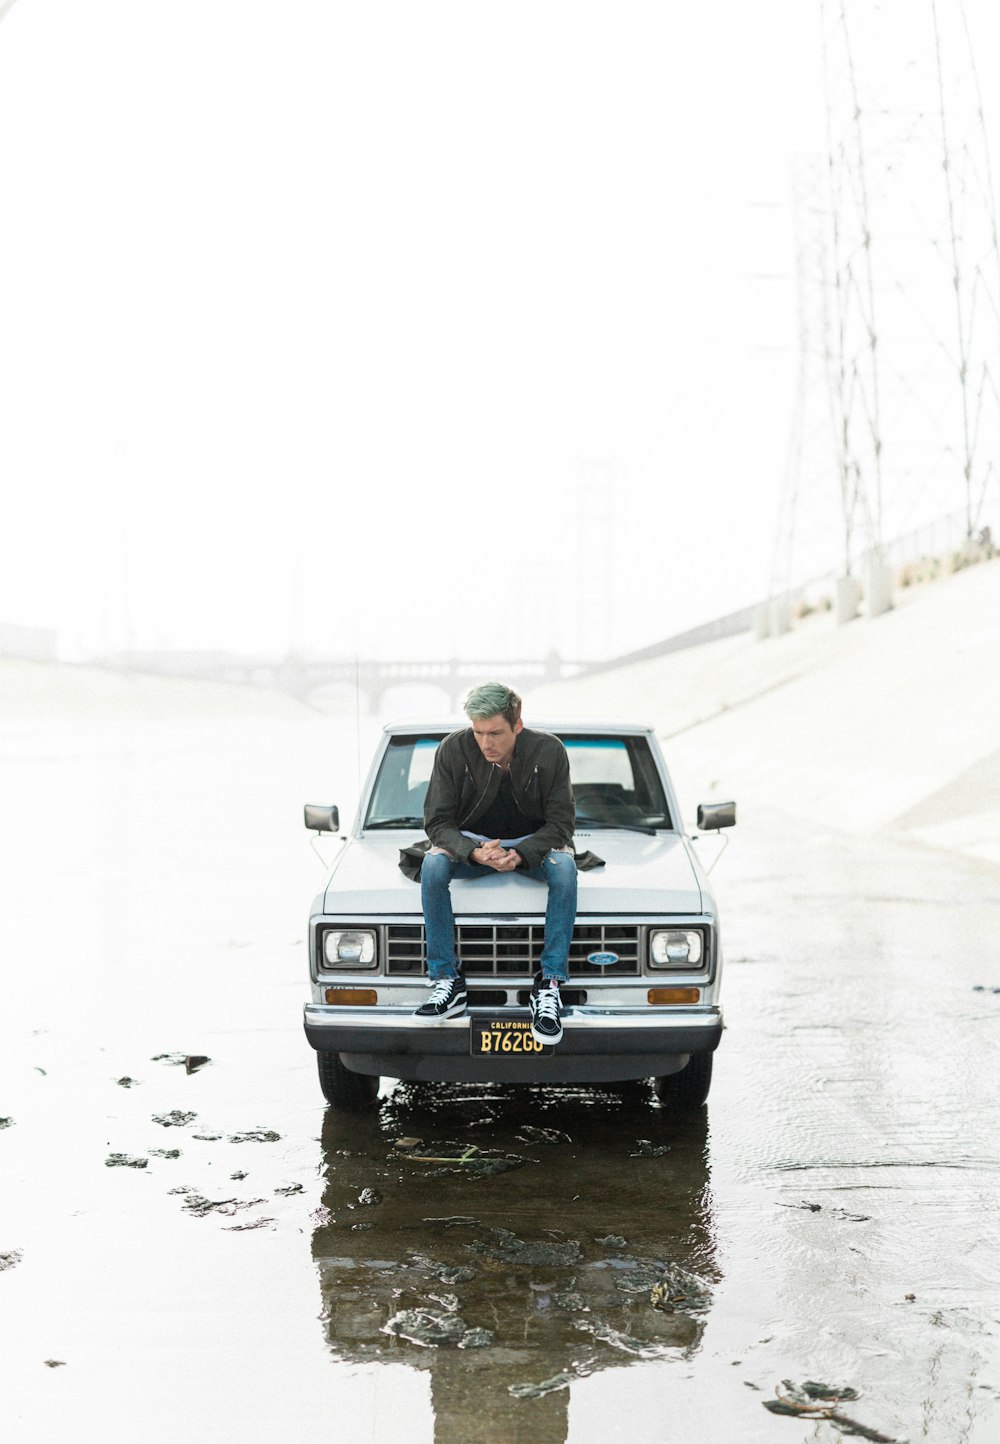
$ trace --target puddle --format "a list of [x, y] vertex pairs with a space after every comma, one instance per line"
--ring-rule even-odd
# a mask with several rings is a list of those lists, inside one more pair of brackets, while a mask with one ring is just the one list
[[[323, 1132], [325, 1179], [321, 1216], [312, 1237], [325, 1336], [334, 1357], [356, 1363], [381, 1359], [431, 1371], [435, 1390], [459, 1388], [458, 1358], [481, 1358], [487, 1367], [474, 1373], [477, 1408], [499, 1420], [513, 1406], [543, 1411], [534, 1422], [543, 1439], [561, 1436], [569, 1384], [589, 1374], [651, 1361], [690, 1358], [702, 1338], [717, 1270], [708, 1194], [704, 1118], [672, 1132], [670, 1177], [649, 1170], [644, 1158], [623, 1166], [618, 1097], [549, 1100], [543, 1119], [522, 1092], [492, 1092], [489, 1154], [505, 1158], [524, 1142], [544, 1151], [545, 1163], [532, 1159], [532, 1188], [526, 1191], [516, 1175], [495, 1174], [475, 1180], [475, 1212], [461, 1206], [471, 1184], [461, 1159], [482, 1157], [455, 1130], [462, 1113], [482, 1119], [482, 1101], [466, 1097], [449, 1110], [438, 1089], [428, 1108], [417, 1090], [404, 1090], [374, 1118], [354, 1119], [327, 1112]], [[377, 1253], [345, 1218], [364, 1187], [380, 1195]], [[607, 1230], [611, 1216], [628, 1215], [629, 1235]], [[447, 1173], [421, 1161], [448, 1158]]]

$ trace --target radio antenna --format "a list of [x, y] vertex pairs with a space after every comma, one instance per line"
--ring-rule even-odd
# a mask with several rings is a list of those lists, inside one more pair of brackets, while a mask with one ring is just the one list
[[360, 801], [362, 780], [361, 773], [360, 702], [360, 661], [359, 654], [356, 650], [355, 657], [355, 710], [357, 794]]

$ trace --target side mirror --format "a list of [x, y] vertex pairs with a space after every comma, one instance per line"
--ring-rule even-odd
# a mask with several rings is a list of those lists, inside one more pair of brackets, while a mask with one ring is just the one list
[[339, 811], [337, 805], [328, 805], [305, 804], [304, 809], [304, 824], [307, 829], [322, 832], [336, 833], [339, 828]]
[[736, 805], [735, 801], [699, 804], [697, 810], [697, 828], [702, 831], [716, 830], [736, 825]]

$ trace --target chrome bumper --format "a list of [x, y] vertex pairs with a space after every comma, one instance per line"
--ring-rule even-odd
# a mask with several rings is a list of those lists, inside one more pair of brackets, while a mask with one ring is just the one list
[[[347, 1007], [307, 1004], [304, 1010], [304, 1027], [308, 1041], [316, 1050], [369, 1055], [412, 1057], [469, 1055], [470, 1019], [478, 1014], [528, 1019], [527, 1008], [473, 1009], [461, 1017], [429, 1023], [414, 1020], [412, 1007]], [[559, 1056], [588, 1055], [674, 1055], [715, 1050], [722, 1035], [722, 1009], [716, 1006], [626, 1008], [584, 1005], [565, 1007], [562, 1016], [564, 1035], [557, 1049]]]

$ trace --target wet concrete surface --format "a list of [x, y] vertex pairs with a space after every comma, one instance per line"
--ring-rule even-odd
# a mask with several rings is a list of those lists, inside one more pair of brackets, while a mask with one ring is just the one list
[[[707, 1109], [675, 1116], [642, 1086], [609, 1090], [384, 1085], [377, 1107], [357, 1116], [325, 1109], [302, 1030], [305, 912], [321, 876], [298, 818], [302, 800], [343, 800], [347, 749], [332, 746], [329, 724], [95, 726], [6, 733], [0, 768], [8, 805], [4, 865], [11, 900], [0, 923], [6, 970], [0, 1061], [0, 1376], [7, 1438], [19, 1441], [313, 1440], [774, 1441], [837, 1440], [854, 1420], [870, 1437], [982, 1444], [1000, 1437], [1000, 1151], [996, 1128], [1000, 1078], [1000, 871], [988, 864], [882, 838], [856, 839], [776, 814], [744, 816], [715, 875], [726, 919], [726, 1028]], [[859, 1395], [832, 1404], [802, 1390], [810, 1382]], [[502, 1173], [474, 1166], [485, 1157], [516, 1162]], [[793, 1413], [764, 1408], [780, 1395]]]

